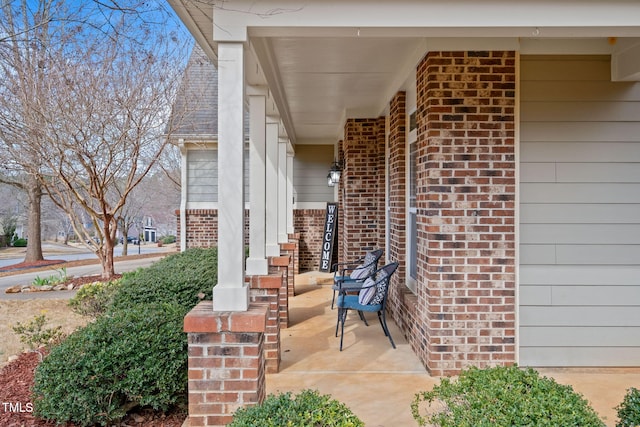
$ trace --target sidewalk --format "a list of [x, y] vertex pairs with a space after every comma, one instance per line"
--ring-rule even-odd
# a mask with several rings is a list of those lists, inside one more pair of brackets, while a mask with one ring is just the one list
[[[410, 405], [415, 393], [432, 388], [440, 380], [428, 374], [392, 320], [387, 319], [392, 336], [397, 346], [394, 351], [374, 315], [368, 314], [369, 327], [365, 326], [354, 313], [350, 313], [345, 328], [344, 350], [339, 352], [339, 338], [334, 337], [337, 312], [331, 309], [331, 276], [319, 273], [306, 273], [296, 277], [296, 296], [289, 299], [290, 327], [281, 331], [282, 359], [280, 373], [267, 375], [266, 384], [268, 393], [291, 391], [296, 392], [306, 388], [316, 389], [344, 403], [370, 427], [418, 426], [411, 414]], [[627, 389], [631, 387], [640, 387], [640, 368], [620, 369], [603, 368], [599, 369], [538, 369], [543, 375], [555, 378], [559, 383], [572, 385], [576, 391], [582, 393], [609, 426], [615, 426], [616, 414], [614, 407], [620, 404]]]

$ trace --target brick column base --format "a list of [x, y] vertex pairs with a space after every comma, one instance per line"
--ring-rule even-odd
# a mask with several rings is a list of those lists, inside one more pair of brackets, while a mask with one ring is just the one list
[[297, 243], [290, 241], [289, 243], [280, 243], [281, 252], [281, 256], [289, 256], [288, 273], [288, 290], [287, 292], [289, 297], [295, 297], [295, 280], [296, 268], [297, 248]]
[[278, 256], [274, 257], [268, 257], [269, 271], [270, 274], [283, 274], [283, 282], [280, 289], [279, 302], [279, 316], [280, 328], [283, 329], [287, 328], [289, 324], [288, 301], [288, 292], [289, 284], [293, 285], [293, 279], [289, 276], [292, 276], [292, 269], [289, 268], [291, 260], [291, 256]]
[[265, 332], [264, 347], [266, 373], [275, 373], [279, 372], [279, 366], [281, 358], [280, 347], [279, 297], [284, 278], [282, 273], [281, 274], [245, 276], [250, 285], [250, 301], [253, 303], [266, 303], [269, 307]]
[[184, 331], [188, 333], [188, 392], [189, 410], [188, 423], [189, 427], [210, 426], [224, 426], [231, 422], [235, 411], [241, 407], [261, 403], [265, 397], [264, 333], [267, 320], [268, 306], [264, 304], [251, 304], [247, 312], [214, 312], [211, 300], [199, 303], [184, 319]]

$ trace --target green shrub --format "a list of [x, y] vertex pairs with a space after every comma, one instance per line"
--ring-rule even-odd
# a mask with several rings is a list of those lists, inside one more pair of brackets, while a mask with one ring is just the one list
[[168, 235], [161, 238], [160, 241], [164, 244], [171, 244], [176, 242], [176, 236], [172, 235]]
[[26, 247], [27, 245], [27, 241], [26, 239], [18, 238], [13, 241], [12, 246], [17, 247]]
[[629, 388], [621, 404], [614, 409], [616, 409], [619, 420], [615, 427], [631, 427], [640, 425], [640, 391], [635, 388]]
[[139, 303], [161, 303], [166, 302], [175, 303], [187, 309], [193, 308], [202, 298], [211, 300], [213, 287], [217, 282], [217, 248], [204, 249], [194, 248], [183, 252], [168, 256], [148, 267], [123, 275], [122, 283], [113, 300], [110, 311], [123, 309]]
[[77, 313], [85, 316], [89, 316], [94, 318], [104, 313], [111, 304], [116, 293], [119, 289], [121, 285], [121, 279], [107, 282], [96, 282], [85, 285], [77, 291], [76, 295], [69, 301], [69, 306]]
[[342, 403], [333, 399], [328, 395], [320, 395], [317, 391], [309, 390], [304, 390], [294, 397], [290, 392], [277, 395], [269, 395], [262, 404], [254, 406], [241, 408], [236, 412], [232, 423], [227, 427], [278, 427], [282, 426], [293, 427], [357, 427], [364, 426], [363, 422], [354, 415], [348, 407]]
[[186, 312], [182, 307], [166, 304], [139, 305], [113, 314], [106, 314], [84, 328], [72, 334], [52, 351], [37, 368], [33, 390], [34, 411], [37, 416], [60, 423], [71, 422], [84, 426], [97, 424], [107, 425], [122, 418], [128, 410], [138, 405], [166, 411], [170, 406], [184, 402], [187, 383], [187, 342], [182, 331], [183, 318]]
[[12, 326], [12, 330], [19, 336], [22, 343], [28, 345], [30, 351], [35, 351], [42, 347], [59, 344], [64, 339], [66, 335], [62, 330], [61, 326], [50, 328], [44, 328], [47, 321], [45, 314], [41, 314], [36, 316], [30, 321], [24, 324], [18, 322], [16, 325]]
[[[462, 371], [456, 382], [445, 377], [432, 391], [417, 394], [412, 405], [413, 416], [421, 426], [428, 425], [444, 427], [509, 426], [578, 426], [585, 427], [596, 426], [600, 427], [605, 425], [582, 396], [574, 391], [571, 386], [560, 385], [552, 379], [542, 377], [532, 369], [521, 370], [517, 366], [482, 369], [472, 368]], [[426, 415], [420, 415], [422, 402], [427, 402]]]

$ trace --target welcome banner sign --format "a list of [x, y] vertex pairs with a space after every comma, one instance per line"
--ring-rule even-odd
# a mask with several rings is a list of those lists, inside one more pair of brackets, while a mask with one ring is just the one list
[[333, 249], [335, 237], [337, 233], [337, 222], [338, 216], [337, 203], [327, 203], [325, 221], [323, 232], [322, 246], [320, 264], [320, 271], [325, 272], [329, 272], [333, 263]]

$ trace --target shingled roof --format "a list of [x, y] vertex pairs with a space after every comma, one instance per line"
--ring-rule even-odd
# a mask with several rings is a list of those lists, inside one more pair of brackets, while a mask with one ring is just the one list
[[176, 122], [176, 128], [172, 130], [172, 139], [183, 138], [187, 140], [191, 138], [216, 140], [218, 132], [217, 102], [218, 94], [218, 82], [217, 69], [201, 48], [196, 44], [193, 49], [186, 68], [183, 80], [172, 111], [171, 122]]

